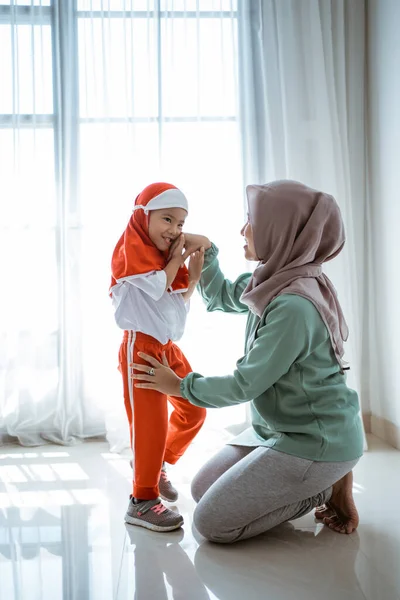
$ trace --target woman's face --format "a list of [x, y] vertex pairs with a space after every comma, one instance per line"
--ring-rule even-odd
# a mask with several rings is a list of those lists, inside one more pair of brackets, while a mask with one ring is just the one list
[[250, 261], [258, 261], [259, 259], [257, 256], [255, 248], [253, 234], [252, 227], [248, 219], [246, 223], [243, 227], [241, 231], [241, 235], [245, 238], [246, 243], [244, 247], [245, 253], [245, 258]]

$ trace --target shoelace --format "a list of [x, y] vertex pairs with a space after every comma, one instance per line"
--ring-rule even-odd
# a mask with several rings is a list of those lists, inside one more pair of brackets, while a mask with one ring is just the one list
[[167, 473], [163, 470], [162, 470], [160, 475], [160, 479], [161, 477], [167, 484], [169, 480], [168, 479]]
[[159, 515], [166, 511], [168, 509], [161, 503], [158, 504], [152, 507], [151, 508], [152, 511]]
[[[165, 507], [161, 502], [151, 507], [150, 510], [154, 512], [158, 515], [160, 515], [164, 512], [168, 510], [167, 507]], [[144, 512], [140, 511], [137, 512], [138, 516], [141, 516], [147, 512], [146, 509]]]

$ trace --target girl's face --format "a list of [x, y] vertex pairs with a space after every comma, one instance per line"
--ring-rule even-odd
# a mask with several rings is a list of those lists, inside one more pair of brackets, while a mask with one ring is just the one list
[[248, 219], [246, 223], [243, 227], [241, 231], [241, 235], [245, 238], [246, 243], [244, 247], [245, 253], [245, 258], [250, 261], [258, 261], [259, 259], [257, 256], [254, 243], [253, 232], [252, 227]]
[[169, 208], [167, 209], [163, 209], [150, 211], [149, 216], [149, 236], [154, 245], [162, 252], [168, 251], [176, 238], [180, 235], [188, 213], [183, 208]]

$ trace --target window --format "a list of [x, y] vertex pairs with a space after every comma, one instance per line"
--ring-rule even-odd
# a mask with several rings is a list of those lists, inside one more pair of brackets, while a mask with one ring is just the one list
[[[57, 252], [55, 187], [54, 134], [55, 117], [53, 105], [52, 10], [49, 0], [13, 3], [0, 1], [0, 268], [3, 284], [0, 300], [0, 313], [7, 316], [0, 325], [0, 336], [2, 351], [0, 381], [9, 399], [8, 411], [14, 407], [20, 394], [26, 400], [39, 401], [54, 395], [58, 381], [57, 333], [59, 329]], [[53, 281], [52, 285], [44, 291], [43, 281]]]
[[[47, 360], [39, 365], [44, 379], [36, 394], [41, 398], [46, 384], [48, 398], [60, 382], [60, 369], [66, 368], [73, 386], [64, 393], [85, 399], [86, 419], [94, 421], [100, 407], [109, 407], [120, 379], [114, 368], [120, 335], [114, 325], [107, 296], [111, 252], [128, 219], [135, 194], [151, 181], [168, 180], [182, 188], [190, 200], [189, 229], [205, 233], [221, 245], [221, 263], [235, 276], [243, 261], [237, 237], [242, 225], [242, 183], [238, 123], [236, 47], [237, 43], [236, 0], [77, 0], [65, 3], [60, 0], [0, 0], [0, 77], [3, 87], [0, 97], [0, 196], [7, 199], [0, 208], [2, 258], [15, 247], [13, 262], [1, 258], [7, 279], [18, 292], [1, 299], [1, 308], [15, 320], [15, 330], [27, 333], [32, 354], [44, 343]], [[206, 316], [199, 300], [194, 298], [187, 334], [182, 344], [196, 369], [211, 373], [231, 370], [241, 350], [243, 318]], [[222, 356], [217, 364], [208, 349], [211, 335], [216, 352]], [[33, 295], [27, 309], [26, 293]]]

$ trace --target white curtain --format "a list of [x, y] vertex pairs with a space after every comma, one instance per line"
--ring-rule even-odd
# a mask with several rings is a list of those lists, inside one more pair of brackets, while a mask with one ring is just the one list
[[[191, 209], [188, 229], [210, 236], [221, 248], [221, 261], [228, 275], [235, 276], [244, 269], [239, 233], [244, 217], [240, 140], [238, 119], [237, 0], [0, 0], [0, 199], [0, 252], [2, 287], [0, 298], [1, 357], [0, 362], [0, 435], [3, 442], [11, 439], [30, 446], [48, 441], [66, 444], [107, 432], [113, 450], [122, 449], [128, 442], [117, 357], [121, 333], [114, 324], [108, 293], [111, 251], [129, 219], [135, 195], [151, 181], [168, 180], [182, 188], [189, 198]], [[244, 318], [206, 314], [199, 299], [194, 299], [183, 346], [194, 369], [208, 373], [229, 372], [242, 351]], [[243, 407], [226, 411], [214, 411], [209, 418], [209, 427], [228, 426], [245, 420]]]
[[239, 49], [240, 55], [242, 124], [244, 179], [247, 184], [285, 178], [295, 179], [333, 194], [340, 204], [347, 231], [347, 245], [340, 257], [327, 266], [326, 270], [336, 286], [352, 333], [346, 348], [346, 358], [351, 368], [347, 382], [359, 392], [363, 405], [366, 397], [365, 381], [363, 376], [368, 340], [367, 254], [365, 248], [366, 224], [365, 111], [365, 1], [361, 0], [256, 0], [239, 4]]
[[[192, 206], [187, 229], [207, 233], [221, 248], [221, 262], [228, 276], [235, 276], [245, 268], [239, 235], [244, 213], [243, 185], [290, 176], [330, 192], [339, 199], [349, 239], [344, 253], [326, 269], [337, 287], [352, 331], [346, 354], [351, 367], [349, 381], [360, 393], [364, 408], [368, 410], [363, 372], [369, 338], [366, 263], [364, 248], [366, 212], [365, 201], [364, 112], [365, 0], [18, 0], [0, 0], [0, 228], [2, 291], [0, 295], [1, 358], [0, 437], [29, 445], [51, 441], [66, 443], [107, 432], [113, 450], [128, 444], [120, 379], [116, 367], [120, 333], [114, 324], [108, 295], [110, 255], [129, 217], [134, 197], [149, 181], [168, 180], [184, 189]], [[231, 371], [242, 350], [244, 318], [217, 314], [206, 315], [199, 299], [195, 298], [182, 346], [196, 371], [212, 374]], [[209, 427], [234, 429], [246, 420], [244, 407], [209, 412]]]
[[371, 300], [370, 339], [370, 360], [368, 372], [370, 399], [369, 406], [372, 432], [400, 450], [400, 376], [399, 372], [400, 356], [400, 314], [399, 309], [400, 287], [399, 271], [400, 241], [399, 233], [400, 207], [398, 195], [400, 105], [400, 80], [398, 76], [398, 66], [400, 58], [400, 41], [398, 25], [400, 21], [400, 3], [394, 0], [368, 0], [368, 95], [369, 155], [370, 195], [369, 231], [371, 248], [369, 269], [372, 274], [368, 296]]

